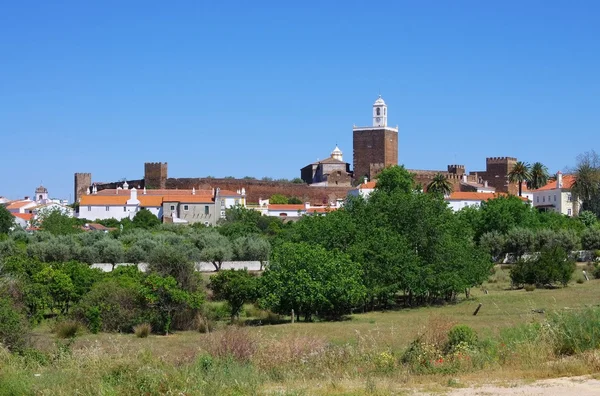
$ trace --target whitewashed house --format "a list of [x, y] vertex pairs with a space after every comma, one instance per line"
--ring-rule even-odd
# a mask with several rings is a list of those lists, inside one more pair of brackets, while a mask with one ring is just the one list
[[[568, 216], [572, 216], [576, 215], [575, 210], [576, 208], [573, 201], [573, 197], [571, 192], [571, 188], [576, 179], [574, 175], [564, 175], [560, 172], [558, 172], [555, 179], [550, 181], [544, 186], [536, 190], [531, 191], [532, 195], [532, 202], [534, 207], [541, 210], [554, 211]], [[578, 207], [582, 207], [580, 201]]]

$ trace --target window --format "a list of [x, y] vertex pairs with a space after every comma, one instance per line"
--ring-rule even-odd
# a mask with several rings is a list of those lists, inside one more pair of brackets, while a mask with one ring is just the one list
[[539, 203], [539, 196], [536, 197], [536, 202]]
[[380, 110], [382, 109], [378, 108], [376, 110], [376, 115], [378, 116], [382, 115], [380, 113]]
[[557, 196], [555, 194], [554, 196], [554, 202], [558, 201], [557, 200]]
[[207, 215], [209, 214], [209, 206], [207, 205], [205, 205], [204, 210], [204, 214]]
[[91, 206], [88, 206], [87, 209], [89, 211], [91, 211]]
[[572, 202], [572, 196], [569, 192], [569, 194], [567, 194], [567, 200], [568, 202]]
[[572, 209], [568, 209], [568, 216], [571, 216], [572, 214]]
[[545, 196], [541, 197], [543, 198], [543, 202], [545, 202]]
[[386, 114], [386, 110], [384, 107], [384, 112], [383, 113], [385, 117]]
[[240, 200], [239, 199], [235, 199], [235, 204], [236, 206], [240, 204]]
[[123, 207], [123, 211], [126, 212], [127, 210], [127, 208], [125, 207]]
[[189, 207], [188, 205], [184, 205], [183, 209], [184, 211], [188, 211]]
[[171, 205], [170, 208], [171, 211], [174, 211], [175, 209], [175, 205]]
[[204, 225], [208, 227], [209, 226], [209, 222], [207, 220], [206, 222], [205, 220]]
[[109, 211], [109, 206], [106, 206], [105, 209], [107, 211]]

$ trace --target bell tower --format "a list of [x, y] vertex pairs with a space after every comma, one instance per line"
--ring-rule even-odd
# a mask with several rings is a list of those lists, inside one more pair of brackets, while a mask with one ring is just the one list
[[398, 164], [398, 127], [393, 128], [387, 125], [387, 106], [384, 100], [379, 96], [372, 106], [372, 115], [373, 119], [372, 126], [364, 127], [353, 126], [353, 149], [354, 177], [358, 180], [362, 180], [366, 177], [371, 180], [386, 167]]
[[373, 127], [387, 127], [387, 106], [384, 101], [381, 97], [381, 95], [379, 95], [378, 99], [374, 102], [373, 107]]

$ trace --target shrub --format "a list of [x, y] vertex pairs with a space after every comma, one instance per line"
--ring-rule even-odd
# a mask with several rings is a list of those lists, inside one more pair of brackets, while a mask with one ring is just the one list
[[581, 240], [582, 246], [584, 250], [593, 250], [600, 249], [600, 228], [594, 227], [590, 227], [583, 232], [581, 236]]
[[151, 325], [147, 323], [143, 323], [133, 327], [134, 334], [139, 338], [146, 338], [151, 332]]
[[0, 241], [0, 259], [14, 255], [16, 251], [16, 246], [14, 241], [10, 239], [6, 239], [8, 240]]
[[25, 315], [16, 308], [11, 299], [4, 297], [0, 297], [0, 344], [12, 351], [21, 351], [25, 349], [29, 342], [29, 329]]
[[463, 344], [472, 347], [476, 345], [478, 341], [477, 333], [470, 327], [466, 325], [457, 325], [451, 329], [448, 333], [448, 340], [444, 348], [447, 353], [452, 352], [459, 344]]
[[522, 228], [512, 228], [508, 233], [506, 237], [506, 248], [507, 252], [516, 254], [519, 257], [525, 253], [531, 251], [535, 245], [534, 240], [534, 235], [532, 231], [528, 229]]
[[549, 285], [558, 282], [565, 286], [567, 285], [571, 278], [576, 266], [574, 260], [570, 259], [565, 251], [560, 247], [555, 247], [551, 249], [545, 249], [536, 257], [530, 258], [526, 260], [522, 259], [515, 263], [511, 269], [510, 275], [513, 286], [521, 286], [526, 284], [543, 285]]
[[74, 338], [77, 334], [80, 329], [80, 323], [74, 320], [66, 320], [57, 323], [54, 329], [55, 333], [56, 333], [57, 337], [65, 339], [66, 338]]
[[491, 255], [494, 259], [498, 257], [504, 250], [505, 241], [505, 237], [499, 232], [494, 230], [495, 231], [488, 232], [482, 235], [479, 242], [480, 247], [485, 251]]
[[527, 292], [531, 292], [535, 290], [536, 288], [536, 286], [532, 284], [528, 284], [524, 286], [524, 288]]
[[596, 349], [600, 343], [600, 309], [596, 308], [589, 308], [575, 312], [562, 312], [551, 315], [548, 321], [551, 334], [554, 339], [554, 343], [555, 353], [570, 355]]
[[101, 329], [102, 324], [100, 307], [96, 306], [93, 306], [88, 308], [85, 314], [88, 322], [88, 328], [93, 334], [97, 334]]

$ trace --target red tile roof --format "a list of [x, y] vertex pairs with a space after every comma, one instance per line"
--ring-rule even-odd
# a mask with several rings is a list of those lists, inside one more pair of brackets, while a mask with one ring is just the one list
[[34, 215], [29, 213], [10, 213], [14, 216], [22, 219], [26, 221], [30, 221]]
[[19, 209], [27, 205], [31, 204], [35, 204], [35, 202], [30, 200], [26, 201], [15, 201], [11, 202], [7, 207], [6, 205], [6, 209], [9, 210]]
[[[574, 183], [576, 179], [577, 178], [573, 175], [563, 175], [563, 188], [566, 189], [570, 189]], [[557, 188], [557, 182], [554, 178], [544, 186], [536, 190], [532, 190], [534, 191], [532, 192], [553, 190]]]
[[212, 195], [201, 195], [195, 194], [197, 195], [167, 195], [163, 197], [163, 202], [169, 202], [190, 203], [213, 203], [213, 199]]
[[129, 195], [125, 196], [120, 196], [114, 195], [108, 196], [96, 195], [82, 195], [80, 202], [80, 206], [90, 206], [95, 205], [93, 206], [104, 205], [108, 206], [117, 205], [126, 205], [128, 198], [129, 200]]
[[366, 183], [362, 183], [359, 187], [361, 189], [374, 189], [376, 186], [376, 181], [370, 181]]

